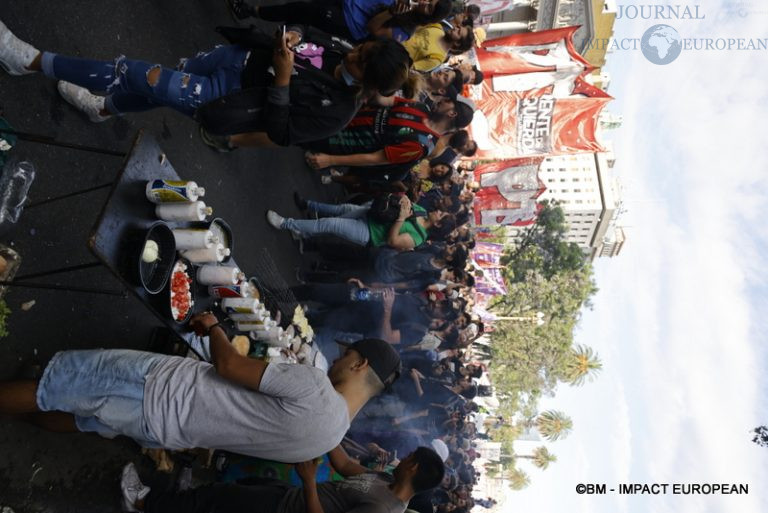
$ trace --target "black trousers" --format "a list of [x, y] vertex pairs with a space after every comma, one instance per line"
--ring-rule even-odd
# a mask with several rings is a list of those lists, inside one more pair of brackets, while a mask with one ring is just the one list
[[259, 6], [259, 17], [268, 21], [310, 25], [331, 35], [339, 36], [344, 39], [354, 40], [346, 24], [342, 0], [313, 0], [309, 2], [291, 2], [279, 5]]
[[217, 483], [181, 492], [165, 489], [161, 487], [153, 487], [145, 500], [144, 513], [274, 513], [288, 490], [294, 487], [286, 483], [275, 480], [260, 480], [260, 484], [248, 485]]

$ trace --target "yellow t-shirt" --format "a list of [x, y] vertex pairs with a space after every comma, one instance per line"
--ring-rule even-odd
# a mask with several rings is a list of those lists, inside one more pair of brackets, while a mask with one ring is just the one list
[[444, 47], [442, 41], [444, 35], [444, 31], [441, 24], [436, 23], [419, 27], [408, 40], [402, 42], [414, 63], [413, 68], [421, 72], [428, 72], [440, 65], [447, 59], [447, 51]]

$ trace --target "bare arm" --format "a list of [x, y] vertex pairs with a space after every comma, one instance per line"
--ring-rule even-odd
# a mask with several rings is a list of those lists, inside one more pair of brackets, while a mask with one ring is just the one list
[[358, 154], [342, 155], [334, 155], [319, 153], [309, 154], [307, 157], [308, 164], [315, 169], [320, 169], [332, 166], [355, 166], [353, 167], [380, 165], [388, 163], [385, 151], [381, 150], [375, 152]]
[[382, 339], [392, 344], [400, 344], [400, 334], [399, 330], [392, 330], [391, 323], [392, 309], [395, 297], [393, 289], [389, 288], [384, 289], [383, 298], [383, 313], [379, 333]]
[[250, 358], [238, 354], [230, 342], [222, 326], [217, 326], [218, 321], [212, 313], [196, 315], [191, 321], [192, 328], [200, 334], [208, 334], [210, 345], [212, 361], [217, 373], [224, 378], [238, 384], [254, 390], [258, 390], [264, 373], [268, 365], [265, 361]]
[[403, 13], [409, 10], [410, 8], [409, 2], [402, 2], [398, 1], [390, 8], [378, 13], [369, 20], [366, 26], [370, 34], [376, 37], [393, 39], [393, 33], [392, 28], [383, 26], [392, 19], [394, 15]]
[[295, 468], [301, 479], [303, 484], [303, 491], [305, 502], [305, 509], [306, 513], [324, 513], [323, 507], [319, 500], [316, 481], [316, 474], [318, 463], [317, 459], [311, 460], [296, 464]]
[[368, 472], [367, 468], [361, 465], [348, 456], [344, 449], [339, 445], [331, 451], [328, 454], [331, 464], [336, 471], [345, 477], [349, 477]]
[[400, 231], [404, 223], [404, 220], [398, 219], [390, 228], [387, 239], [387, 244], [394, 249], [405, 250], [413, 249], [415, 245], [412, 237], [406, 233], [401, 234]]
[[439, 156], [447, 149], [450, 136], [448, 135], [442, 135], [439, 139], [434, 148], [432, 152], [429, 156], [430, 159], [435, 158]]
[[405, 233], [401, 234], [400, 231], [405, 221], [412, 212], [412, 208], [410, 199], [404, 196], [400, 201], [400, 213], [397, 219], [389, 229], [387, 240], [387, 244], [392, 247], [400, 250], [413, 249], [415, 245], [413, 238], [409, 234]]
[[421, 385], [421, 380], [422, 376], [415, 369], [411, 369], [411, 377], [414, 384], [416, 388], [417, 394], [420, 398], [425, 394]]
[[392, 29], [388, 27], [384, 27], [385, 23], [392, 19], [393, 14], [387, 9], [373, 16], [368, 22], [366, 26], [369, 32], [372, 36], [391, 39], [393, 36]]
[[398, 425], [403, 423], [417, 418], [426, 417], [428, 414], [428, 410], [424, 409], [411, 414], [402, 416], [403, 417], [398, 417], [393, 420], [393, 424]]

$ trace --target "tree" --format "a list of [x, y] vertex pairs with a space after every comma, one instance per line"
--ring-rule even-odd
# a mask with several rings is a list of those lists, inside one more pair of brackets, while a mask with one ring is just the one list
[[516, 458], [523, 458], [530, 459], [534, 465], [543, 470], [548, 469], [549, 464], [555, 462], [557, 459], [555, 455], [550, 453], [548, 449], [544, 446], [540, 446], [535, 449], [531, 455], [515, 455]]
[[554, 441], [567, 437], [571, 430], [573, 425], [571, 418], [561, 412], [554, 410], [548, 410], [538, 415], [535, 420], [535, 424], [540, 434], [546, 439], [550, 441]]
[[535, 222], [526, 230], [517, 246], [505, 255], [501, 262], [506, 266], [505, 277], [511, 282], [524, 280], [527, 272], [531, 270], [535, 270], [543, 274], [547, 279], [562, 271], [578, 270], [586, 264], [585, 255], [576, 243], [566, 242], [568, 227], [563, 209], [555, 202], [544, 201]]
[[572, 385], [577, 386], [583, 385], [586, 381], [592, 381], [596, 375], [602, 368], [602, 364], [597, 355], [589, 346], [578, 345], [569, 352], [562, 363], [560, 371], [560, 376], [562, 380]]
[[530, 483], [530, 479], [528, 475], [523, 471], [519, 469], [513, 468], [507, 472], [506, 477], [510, 482], [510, 487], [514, 490], [521, 490], [527, 487]]
[[553, 318], [578, 320], [582, 307], [591, 305], [588, 299], [598, 291], [593, 279], [593, 271], [590, 265], [586, 265], [580, 269], [560, 272], [548, 278], [538, 271], [530, 270], [526, 273], [524, 280], [509, 283], [506, 295], [497, 297], [490, 306], [491, 310], [495, 313], [506, 316], [524, 315], [540, 311], [544, 313], [546, 321]]
[[753, 431], [755, 434], [752, 439], [753, 442], [762, 447], [768, 447], [768, 427], [763, 425], [755, 428]]

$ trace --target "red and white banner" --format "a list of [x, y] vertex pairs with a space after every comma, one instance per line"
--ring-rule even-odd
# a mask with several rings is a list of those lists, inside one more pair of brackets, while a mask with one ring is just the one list
[[490, 80], [485, 80], [482, 85], [471, 89], [471, 96], [478, 108], [471, 125], [472, 134], [479, 146], [478, 159], [502, 159], [603, 151], [596, 137], [599, 113], [612, 98], [608, 94], [586, 82], [585, 76], [594, 69], [573, 47], [572, 36], [579, 27], [567, 27], [561, 29], [519, 34], [486, 41], [476, 50], [478, 66]]
[[538, 177], [538, 172], [543, 156], [534, 158], [522, 158], [483, 164], [475, 169], [475, 180], [481, 185], [474, 201], [475, 224], [481, 226], [495, 226], [502, 225], [525, 226], [533, 223], [541, 207], [536, 200], [544, 192], [545, 187]]
[[475, 51], [475, 59], [478, 66], [487, 78], [491, 77], [492, 81], [486, 81], [484, 89], [476, 88], [474, 93], [509, 91], [514, 91], [520, 94], [541, 89], [536, 95], [549, 94], [558, 98], [579, 94], [594, 97], [611, 98], [605, 92], [587, 83], [583, 78], [595, 69], [587, 60], [576, 51], [572, 39], [579, 26], [573, 26], [543, 31], [522, 33], [484, 41]]

